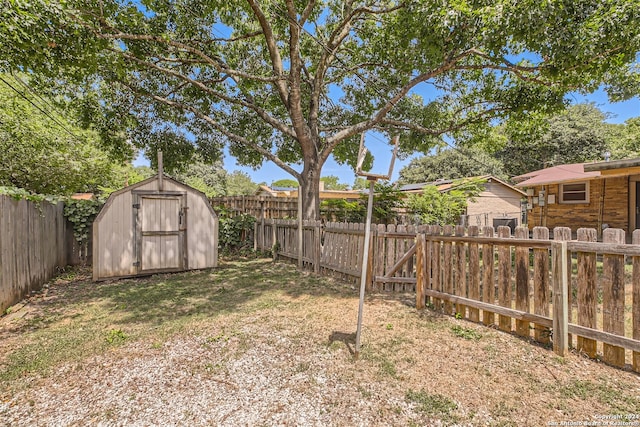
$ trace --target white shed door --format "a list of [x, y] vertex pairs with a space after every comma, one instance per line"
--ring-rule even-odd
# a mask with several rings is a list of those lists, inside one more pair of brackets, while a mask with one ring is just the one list
[[176, 270], [183, 268], [184, 238], [182, 197], [168, 196], [155, 196], [140, 195], [139, 200], [139, 205], [137, 222], [138, 230], [139, 258], [139, 271]]

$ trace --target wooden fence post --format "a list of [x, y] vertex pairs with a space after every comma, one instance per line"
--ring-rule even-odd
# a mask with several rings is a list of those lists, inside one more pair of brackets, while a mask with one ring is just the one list
[[[614, 255], [604, 254], [603, 260], [603, 331], [625, 336], [624, 325], [624, 312], [625, 308], [624, 303], [624, 255]], [[603, 345], [604, 361], [618, 367], [624, 367], [625, 361], [625, 353], [624, 348], [604, 343]], [[603, 231], [603, 242], [613, 244], [625, 244], [625, 234], [623, 230], [610, 228]]]
[[[478, 301], [480, 298], [480, 266], [479, 247], [478, 243], [469, 243], [469, 281], [468, 298]], [[480, 318], [479, 309], [475, 308], [469, 307], [469, 319], [475, 322], [479, 322]], [[468, 226], [468, 236], [471, 237], [477, 238], [479, 234], [479, 228], [476, 226]]]
[[[572, 275], [572, 261], [571, 254], [567, 253], [567, 277], [568, 291], [567, 295], [568, 313], [568, 322], [573, 323], [573, 289], [571, 277]], [[556, 241], [571, 241], [571, 229], [568, 227], [555, 227], [553, 230], [553, 239]], [[568, 334], [568, 345], [570, 348], [573, 344], [573, 339], [572, 334]]]
[[[640, 257], [633, 257], [633, 300], [632, 304], [633, 308], [632, 319], [633, 339], [640, 340]], [[636, 372], [640, 372], [640, 352], [633, 352], [633, 370]], [[635, 245], [640, 245], [640, 230], [634, 230], [632, 237], [632, 243]]]
[[[597, 329], [597, 280], [596, 253], [578, 252], [577, 257], [578, 268], [577, 277], [578, 287], [577, 294], [578, 324], [593, 329]], [[597, 341], [595, 340], [577, 336], [577, 350], [582, 351], [590, 357], [595, 359], [597, 352]], [[595, 229], [581, 228], [577, 230], [577, 237], [578, 241], [587, 242], [597, 242], [597, 233]]]
[[567, 268], [567, 243], [564, 241], [557, 242], [555, 240], [552, 244], [552, 259], [553, 281], [553, 348], [555, 353], [563, 357], [568, 353], [568, 299]]
[[[528, 313], [530, 308], [529, 299], [529, 248], [517, 246], [515, 250], [516, 288], [516, 297], [515, 306], [517, 310], [523, 311]], [[523, 337], [530, 337], [530, 323], [522, 320], [516, 320], [516, 334]], [[528, 228], [523, 226], [516, 227], [515, 236], [518, 239], [528, 239], [529, 235]]]
[[[498, 226], [498, 237], [505, 239], [505, 243], [500, 245], [497, 250], [498, 254], [498, 300], [500, 305], [508, 308], [512, 308], [511, 275], [511, 249], [508, 240], [511, 234], [511, 229], [507, 226]], [[511, 331], [512, 318], [504, 315], [499, 315], [499, 328], [504, 331], [509, 332]]]
[[426, 239], [424, 233], [418, 233], [416, 237], [416, 309], [421, 310], [425, 308], [425, 300], [424, 291], [426, 276], [425, 278], [426, 268], [425, 264], [426, 254], [425, 255], [426, 248]]
[[[482, 285], [482, 301], [486, 302], [490, 304], [495, 304], [494, 267], [495, 269], [494, 244], [483, 244], [482, 249], [483, 278]], [[494, 313], [483, 309], [483, 324], [488, 325], [493, 325], [495, 321]], [[492, 226], [485, 226], [483, 229], [483, 235], [488, 238], [492, 238], [494, 234], [494, 230]]]
[[[549, 313], [550, 280], [549, 279], [549, 249], [534, 249], [534, 313], [540, 315], [548, 317]], [[539, 324], [534, 324], [534, 336], [535, 340], [541, 343], [546, 344], [550, 342], [550, 333], [549, 329]], [[537, 240], [549, 240], [549, 231], [547, 227], [534, 227], [533, 232], [533, 238]]]

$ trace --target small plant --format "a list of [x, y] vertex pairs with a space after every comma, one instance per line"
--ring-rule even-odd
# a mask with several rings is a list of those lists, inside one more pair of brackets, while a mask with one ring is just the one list
[[458, 325], [451, 326], [451, 330], [455, 336], [469, 340], [478, 340], [483, 336], [479, 333], [471, 329], [462, 327]]
[[121, 329], [113, 329], [108, 332], [106, 337], [105, 339], [108, 343], [112, 345], [116, 345], [124, 343], [128, 337]]
[[389, 324], [386, 324], [386, 328], [387, 330], [391, 330], [393, 329], [393, 325], [391, 323], [387, 323]]
[[462, 319], [462, 314], [458, 312], [456, 312], [454, 317], [457, 319]]

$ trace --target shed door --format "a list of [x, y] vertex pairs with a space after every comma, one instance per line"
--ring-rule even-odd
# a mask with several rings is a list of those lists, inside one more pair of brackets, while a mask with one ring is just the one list
[[138, 209], [136, 225], [138, 249], [138, 272], [144, 272], [166, 270], [180, 270], [184, 268], [185, 239], [186, 223], [184, 216], [183, 196], [138, 195]]

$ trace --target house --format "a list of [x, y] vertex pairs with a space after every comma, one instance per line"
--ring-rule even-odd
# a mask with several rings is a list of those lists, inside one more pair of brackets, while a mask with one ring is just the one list
[[[256, 192], [256, 196], [261, 196], [283, 198], [298, 198], [298, 187], [270, 187], [266, 185], [260, 185]], [[333, 199], [344, 199], [349, 201], [358, 200], [362, 192], [358, 190], [325, 190], [324, 186], [324, 182], [320, 181], [319, 186], [319, 194], [320, 200]]]
[[602, 230], [609, 227], [623, 229], [629, 234], [640, 225], [640, 185], [636, 185], [640, 179], [640, 158], [605, 162], [566, 164], [527, 173], [513, 178], [517, 187], [525, 189], [527, 194], [529, 227], [544, 226], [551, 229], [558, 226], [570, 227], [574, 233], [579, 228], [595, 228], [600, 235]]
[[427, 183], [409, 184], [400, 187], [399, 190], [407, 194], [417, 194], [422, 192], [426, 185], [435, 185], [440, 192], [446, 192], [456, 187], [461, 182], [472, 179], [483, 181], [484, 190], [473, 200], [468, 201], [465, 221], [466, 225], [488, 226], [509, 225], [513, 228], [522, 223], [522, 200], [526, 197], [526, 193], [498, 178], [490, 175], [475, 177], [458, 180], [439, 180]]

